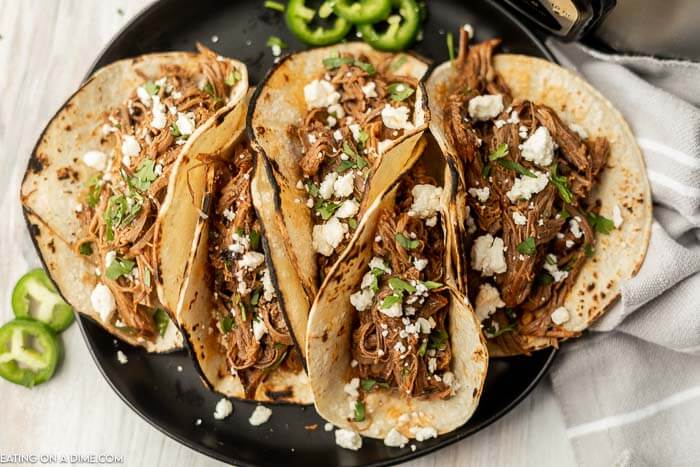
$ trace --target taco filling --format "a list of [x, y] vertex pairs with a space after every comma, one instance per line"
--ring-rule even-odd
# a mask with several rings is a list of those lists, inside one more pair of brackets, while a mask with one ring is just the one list
[[416, 89], [419, 81], [414, 78], [396, 75], [393, 70], [399, 69], [406, 56], [390, 57], [379, 63], [371, 64], [366, 57], [338, 53], [323, 60], [326, 71], [325, 75], [305, 85], [304, 89], [307, 111], [302, 125], [296, 129], [303, 148], [303, 156], [300, 162], [303, 178], [297, 188], [305, 188], [308, 194], [307, 204], [314, 214], [313, 244], [323, 278], [348, 243], [352, 231], [357, 227], [361, 202], [366, 184], [375, 165], [392, 142], [413, 128]]
[[532, 102], [513, 99], [507, 84], [493, 67], [492, 55], [500, 40], [490, 40], [466, 49], [466, 37], [455, 65], [458, 91], [449, 97], [449, 129], [458, 155], [462, 158], [469, 210], [466, 250], [471, 252], [468, 274], [468, 293], [488, 338], [498, 338], [500, 345], [518, 353], [524, 350], [524, 338], [532, 337], [565, 338], [577, 335], [561, 326], [570, 319], [570, 312], [562, 305], [585, 262], [595, 254], [596, 233], [607, 234], [622, 223], [621, 217], [611, 220], [601, 216], [599, 203], [589, 203], [588, 198], [608, 160], [610, 143], [603, 137], [589, 137], [583, 129], [575, 124], [567, 125], [552, 108]]
[[153, 241], [156, 218], [166, 194], [169, 177], [175, 162], [190, 137], [220, 108], [225, 105], [232, 86], [240, 79], [240, 72], [227, 60], [222, 60], [213, 52], [200, 46], [199, 70], [194, 72], [178, 65], [162, 66], [162, 78], [155, 81], [144, 81], [122, 105], [105, 111], [96, 131], [101, 131], [103, 139], [113, 139], [114, 153], [108, 154], [98, 151], [88, 151], [82, 159], [85, 164], [98, 171], [88, 182], [82, 202], [76, 209], [84, 231], [77, 248], [81, 254], [92, 258], [97, 264], [95, 273], [101, 278], [91, 294], [92, 306], [102, 319], [133, 335], [150, 340], [164, 334], [169, 322], [167, 315], [159, 305], [155, 290], [155, 257]]
[[257, 388], [270, 372], [280, 367], [296, 372], [302, 371], [301, 361], [283, 316], [265, 259], [261, 237], [261, 226], [251, 200], [251, 180], [254, 162], [253, 155], [246, 142], [237, 146], [233, 157], [229, 161], [213, 160], [216, 165], [213, 206], [209, 219], [209, 231], [208, 254], [211, 274], [210, 282], [215, 304], [212, 319], [212, 326], [218, 334], [218, 339], [230, 373], [239, 377], [247, 397], [253, 398]]
[[354, 417], [357, 422], [362, 420], [364, 394], [374, 390], [393, 389], [411, 397], [427, 399], [447, 399], [453, 394], [454, 375], [451, 371], [452, 353], [448, 331], [448, 308], [450, 293], [443, 285], [445, 278], [445, 244], [439, 209], [443, 189], [435, 184], [434, 180], [415, 170], [404, 177], [397, 193], [395, 206], [379, 214], [372, 250], [373, 256], [359, 287], [349, 298], [356, 312], [352, 337], [352, 377], [346, 388], [355, 410]]

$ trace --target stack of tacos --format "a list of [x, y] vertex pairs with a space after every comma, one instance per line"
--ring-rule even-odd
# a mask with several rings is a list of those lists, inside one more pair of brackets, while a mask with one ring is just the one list
[[457, 59], [439, 66], [427, 77], [427, 62], [413, 55], [380, 53], [363, 44], [352, 43], [300, 52], [282, 58], [255, 91], [249, 90], [246, 66], [208, 51], [149, 55], [112, 64], [93, 75], [51, 121], [30, 162], [22, 188], [22, 201], [35, 243], [58, 289], [74, 307], [126, 341], [153, 351], [173, 350], [185, 342], [207, 386], [227, 396], [269, 402], [315, 403], [318, 412], [338, 428], [339, 444], [357, 449], [361, 433], [395, 447], [447, 433], [467, 422], [479, 403], [490, 356], [525, 354], [578, 335], [618, 297], [621, 282], [635, 274], [644, 257], [650, 232], [651, 204], [641, 156], [622, 117], [604, 98], [577, 76], [547, 61], [497, 53], [498, 39], [470, 46], [464, 29]]

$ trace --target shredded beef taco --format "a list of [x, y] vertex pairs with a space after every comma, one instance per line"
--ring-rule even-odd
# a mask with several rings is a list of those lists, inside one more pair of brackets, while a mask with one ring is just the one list
[[[307, 363], [317, 411], [335, 425], [366, 436], [384, 439], [388, 446], [400, 446], [415, 438], [421, 441], [453, 430], [466, 422], [478, 404], [488, 365], [487, 349], [480, 332], [479, 323], [465, 298], [453, 286], [455, 279], [448, 257], [454, 253], [449, 240], [451, 221], [448, 208], [453, 196], [449, 178], [427, 165], [443, 158], [437, 153], [426, 156], [386, 192], [369, 210], [350, 246], [341, 257], [322, 286], [310, 314], [307, 333]], [[422, 142], [415, 150], [420, 154], [425, 146]]]
[[492, 356], [522, 354], [578, 335], [619, 297], [621, 282], [635, 275], [645, 256], [651, 225], [651, 199], [641, 154], [625, 121], [613, 106], [577, 75], [545, 60], [515, 55], [493, 54], [500, 41], [496, 39], [469, 46], [467, 32], [463, 30], [459, 55], [453, 64], [445, 63], [435, 70], [428, 82], [432, 113], [431, 130], [447, 155], [456, 159], [463, 203], [458, 225], [463, 234], [460, 244], [466, 278], [460, 280], [484, 327]]
[[190, 230], [194, 232], [193, 252], [186, 266], [187, 274], [176, 315], [177, 322], [192, 350], [199, 370], [208, 387], [228, 396], [253, 400], [310, 403], [312, 399], [300, 356], [289, 331], [274, 283], [276, 279], [265, 254], [270, 247], [253, 203], [252, 182], [256, 178], [255, 157], [243, 133], [245, 122], [241, 122], [234, 146], [214, 154], [203, 154], [187, 162], [192, 170], [206, 169], [206, 177], [188, 185], [181, 185], [174, 198], [188, 198], [190, 190], [201, 193], [201, 215]]
[[414, 148], [428, 123], [427, 105], [421, 80], [428, 66], [413, 56], [381, 53], [362, 43], [350, 43], [293, 54], [282, 59], [268, 75], [254, 98], [248, 124], [253, 144], [263, 155], [271, 185], [265, 195], [275, 201], [275, 210], [262, 223], [277, 224], [286, 253], [286, 264], [277, 267], [295, 280], [280, 281], [281, 292], [294, 306], [288, 307], [293, 334], [303, 348], [307, 311], [320, 284], [347, 245], [368, 206], [402, 173], [411, 165]]
[[185, 264], [191, 244], [181, 244], [175, 239], [158, 239], [163, 211], [168, 202], [171, 181], [176, 179], [180, 162], [188, 153], [215, 152], [232, 133], [224, 127], [233, 124], [232, 111], [244, 96], [247, 88], [247, 73], [242, 63], [220, 57], [201, 47], [198, 53], [177, 52], [147, 55], [114, 63], [99, 70], [82, 85], [50, 122], [30, 159], [21, 190], [21, 199], [31, 234], [44, 263], [61, 293], [76, 310], [92, 318], [113, 334], [132, 344], [142, 346], [151, 351], [166, 351], [181, 347], [182, 338], [167, 316], [172, 310], [156, 291], [156, 285], [176, 291], [180, 284], [169, 282], [176, 279], [156, 257], [156, 243], [166, 241], [173, 265]]

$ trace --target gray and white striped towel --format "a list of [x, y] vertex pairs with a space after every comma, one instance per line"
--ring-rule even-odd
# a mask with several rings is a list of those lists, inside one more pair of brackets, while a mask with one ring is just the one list
[[549, 45], [563, 64], [578, 71], [619, 109], [630, 124], [644, 155], [654, 201], [654, 223], [647, 257], [637, 277], [622, 285], [622, 300], [601, 319], [587, 336], [565, 345], [550, 375], [555, 395], [561, 406], [570, 439], [579, 464], [585, 466], [700, 466], [700, 106], [700, 64], [650, 58], [605, 55], [576, 44], [564, 44], [550, 40]]

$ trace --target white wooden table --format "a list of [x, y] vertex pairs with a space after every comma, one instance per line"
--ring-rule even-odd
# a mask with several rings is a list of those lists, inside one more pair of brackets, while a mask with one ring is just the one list
[[[150, 0], [0, 0], [0, 188], [0, 323], [11, 319], [10, 294], [16, 280], [38, 261], [25, 229], [18, 199], [19, 184], [29, 155], [40, 132], [51, 116], [74, 90], [98, 53], [118, 29], [147, 4]], [[161, 466], [166, 467], [185, 465], [212, 466], [221, 464], [180, 445], [152, 427], [124, 405], [103, 379], [91, 358], [77, 326], [73, 325], [63, 336], [65, 358], [56, 376], [48, 384], [29, 390], [0, 380], [0, 454], [112, 454], [125, 456], [125, 465]], [[546, 380], [520, 405], [500, 421], [467, 440], [410, 464], [416, 466], [509, 465], [566, 466], [575, 464], [558, 407]], [[213, 408], [201, 417], [212, 416]]]

